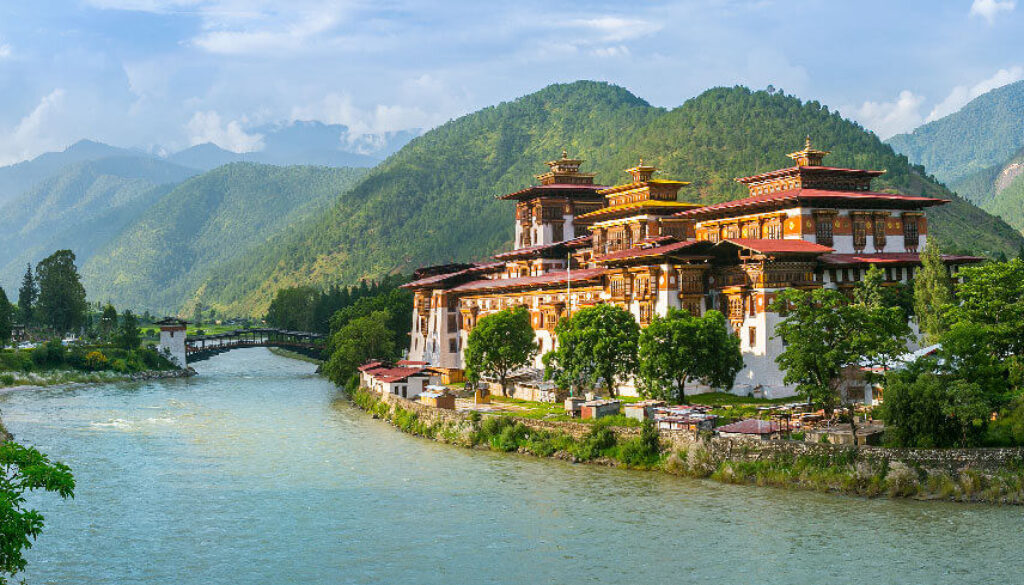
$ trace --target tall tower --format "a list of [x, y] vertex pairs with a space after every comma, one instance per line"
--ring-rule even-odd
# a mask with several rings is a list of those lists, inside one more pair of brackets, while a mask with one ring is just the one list
[[170, 360], [184, 370], [187, 366], [186, 341], [186, 328], [188, 323], [183, 320], [167, 317], [155, 323], [160, 326], [160, 347], [162, 352], [167, 354]]

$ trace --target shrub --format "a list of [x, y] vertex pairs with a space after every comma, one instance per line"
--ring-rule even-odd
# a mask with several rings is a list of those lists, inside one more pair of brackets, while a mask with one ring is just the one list
[[0, 385], [9, 386], [13, 385], [16, 379], [14, 375], [9, 373], [0, 374]]
[[31, 352], [25, 351], [5, 351], [0, 353], [0, 371], [6, 371], [29, 372], [33, 370], [33, 361], [31, 356]]
[[617, 440], [615, 433], [605, 424], [598, 423], [592, 428], [584, 438], [574, 445], [573, 454], [581, 460], [591, 460], [601, 456], [606, 455], [606, 452], [616, 446]]
[[91, 370], [98, 370], [105, 369], [109, 362], [108, 358], [100, 351], [94, 350], [85, 355], [85, 366]]
[[116, 359], [111, 363], [111, 367], [115, 372], [122, 373], [130, 373], [130, 368], [127, 362], [123, 359]]
[[55, 339], [47, 342], [41, 346], [34, 349], [31, 354], [31, 359], [37, 366], [46, 367], [56, 367], [64, 364], [66, 355], [66, 350], [59, 339]]
[[653, 467], [660, 458], [661, 451], [660, 436], [657, 429], [652, 421], [645, 420], [640, 435], [622, 444], [619, 453], [619, 459], [631, 467]]

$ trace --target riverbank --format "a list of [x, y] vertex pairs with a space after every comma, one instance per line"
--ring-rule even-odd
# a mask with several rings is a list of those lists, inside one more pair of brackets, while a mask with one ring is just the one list
[[283, 357], [322, 366], [323, 361], [308, 356], [300, 353], [277, 347], [268, 347], [269, 351], [274, 354]]
[[649, 426], [641, 428], [538, 420], [436, 409], [395, 396], [358, 389], [348, 395], [355, 404], [374, 417], [385, 420], [401, 431], [458, 446], [555, 458], [569, 461], [657, 471], [694, 478], [707, 478], [724, 483], [791, 488], [866, 497], [882, 497], [1010, 504], [1024, 504], [1024, 449], [896, 449], [819, 444], [794, 441], [748, 441], [699, 436], [681, 432], [658, 432]]
[[130, 373], [122, 373], [111, 371], [86, 372], [75, 370], [56, 370], [24, 373], [14, 372], [0, 372], [0, 391], [9, 391], [23, 388], [44, 387], [63, 385], [75, 385], [158, 379], [190, 377], [196, 375], [195, 369], [189, 368], [185, 370], [155, 370]]

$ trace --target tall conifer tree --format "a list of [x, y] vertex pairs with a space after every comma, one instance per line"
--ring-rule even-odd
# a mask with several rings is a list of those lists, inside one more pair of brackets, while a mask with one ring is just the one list
[[934, 342], [949, 328], [943, 316], [944, 309], [954, 300], [952, 280], [941, 257], [941, 250], [935, 241], [929, 237], [921, 257], [922, 267], [914, 282], [914, 308], [920, 330], [930, 342]]
[[36, 281], [33, 275], [31, 264], [26, 264], [26, 272], [23, 278], [21, 286], [19, 290], [18, 303], [21, 321], [26, 325], [30, 324], [34, 318], [34, 311], [38, 296], [38, 290]]

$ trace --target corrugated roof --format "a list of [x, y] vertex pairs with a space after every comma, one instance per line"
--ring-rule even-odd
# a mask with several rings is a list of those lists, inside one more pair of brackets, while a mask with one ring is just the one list
[[764, 254], [825, 254], [834, 250], [825, 246], [800, 239], [724, 239], [719, 245], [726, 242]]
[[551, 195], [555, 195], [560, 192], [585, 194], [589, 192], [597, 196], [597, 191], [607, 188], [605, 186], [597, 185], [563, 184], [556, 183], [555, 184], [531, 186], [512, 193], [499, 196], [496, 198], [505, 200], [531, 198], [535, 196]]
[[[562, 284], [568, 282], [566, 271], [556, 271], [537, 276], [533, 276], [504, 279], [479, 280], [463, 284], [450, 289], [454, 292], [473, 292], [499, 289], [529, 287]], [[571, 282], [584, 282], [602, 276], [607, 270], [603, 268], [591, 268], [592, 269], [571, 270]]]
[[815, 189], [795, 189], [791, 190], [762, 194], [679, 212], [674, 217], [698, 218], [727, 212], [737, 209], [789, 203], [794, 205], [804, 202], [854, 201], [882, 206], [886, 204], [914, 204], [914, 207], [926, 207], [948, 203], [948, 200], [937, 198], [863, 191], [838, 191]]
[[768, 421], [757, 419], [747, 419], [719, 427], [714, 430], [721, 432], [743, 434], [768, 434], [781, 431], [781, 427], [780, 423], [776, 421]]

